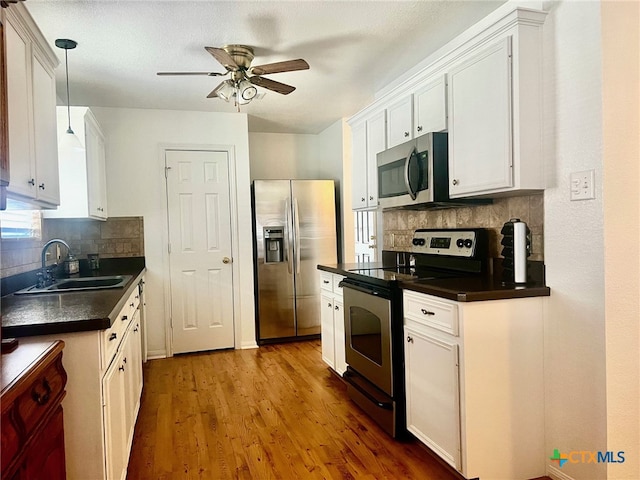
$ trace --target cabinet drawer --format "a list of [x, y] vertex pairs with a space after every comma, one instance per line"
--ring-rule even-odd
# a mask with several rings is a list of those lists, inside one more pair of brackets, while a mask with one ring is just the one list
[[320, 279], [321, 289], [329, 291], [333, 291], [333, 274], [332, 274], [328, 272], [321, 271], [320, 273], [321, 281]]
[[409, 319], [452, 335], [458, 336], [458, 310], [457, 305], [440, 300], [433, 297], [422, 294], [409, 291], [404, 291], [404, 316]]
[[338, 284], [346, 277], [339, 275], [334, 275], [332, 276], [333, 284], [333, 290], [334, 294], [340, 296], [340, 298], [343, 294], [343, 288]]
[[116, 352], [119, 345], [124, 337], [127, 328], [133, 316], [133, 311], [128, 302], [121, 310], [109, 329], [104, 330], [102, 333], [102, 368], [103, 370], [107, 368]]
[[1, 451], [0, 449], [1, 460], [0, 467], [3, 472], [6, 472], [10, 464], [18, 454], [21, 444], [19, 435], [11, 417], [12, 410], [8, 410], [2, 414], [0, 434], [1, 434]]
[[61, 402], [67, 377], [62, 365], [62, 356], [60, 355], [57, 359], [38, 375], [28, 388], [18, 399], [16, 403], [17, 407], [17, 413], [25, 427], [27, 433], [32, 431], [38, 424], [43, 417], [53, 408]]

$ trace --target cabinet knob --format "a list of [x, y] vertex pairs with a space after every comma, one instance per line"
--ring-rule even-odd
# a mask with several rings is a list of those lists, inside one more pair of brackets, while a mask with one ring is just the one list
[[125, 369], [123, 365], [122, 364], [119, 368], [119, 371], [123, 371], [123, 373]]
[[328, 307], [331, 308], [332, 306], [332, 304], [330, 303], [328, 303]]
[[453, 179], [452, 184], [455, 186], [459, 184], [459, 180], [455, 179]]
[[365, 197], [361, 197], [361, 201], [364, 202], [366, 201], [366, 198]]
[[413, 343], [414, 341], [412, 337], [411, 336], [407, 336], [407, 342], [409, 343]]
[[134, 331], [134, 333], [138, 332], [138, 330], [139, 330], [137, 326], [136, 326], [133, 331]]
[[109, 341], [112, 341], [116, 339], [117, 337], [117, 333], [112, 333], [109, 338]]
[[404, 137], [409, 137], [409, 132], [407, 131], [404, 132]]
[[374, 197], [373, 199], [373, 196], [369, 196], [369, 200], [372, 201], [373, 201]]
[[43, 183], [39, 185], [39, 188], [43, 190], [45, 190], [45, 184]]
[[334, 308], [335, 310], [339, 310], [339, 306], [336, 305]]
[[44, 393], [39, 393], [34, 386], [34, 388], [32, 391], [32, 399], [39, 405], [45, 405], [49, 400], [51, 392], [52, 391], [49, 383], [46, 379], [42, 379], [42, 388], [44, 391]]
[[121, 318], [122, 321], [126, 321], [128, 318], [128, 316], [127, 315], [123, 315]]
[[421, 312], [424, 314], [422, 315], [427, 315], [431, 316], [436, 314], [435, 313], [431, 311], [429, 311], [425, 309], [421, 309]]
[[418, 132], [420, 132], [424, 129], [423, 128], [422, 126], [418, 126], [417, 129]]
[[134, 302], [130, 303], [130, 307], [132, 307], [132, 308], [136, 305], [133, 303]]
[[32, 186], [35, 186], [35, 179], [33, 178], [31, 178], [27, 183]]

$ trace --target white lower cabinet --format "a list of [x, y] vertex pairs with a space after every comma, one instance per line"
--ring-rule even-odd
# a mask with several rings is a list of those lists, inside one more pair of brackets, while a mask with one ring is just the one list
[[141, 308], [138, 285], [126, 294], [124, 305], [115, 318], [112, 327], [106, 330], [91, 331], [23, 338], [21, 342], [26, 343], [58, 338], [65, 342], [63, 365], [68, 374], [67, 394], [62, 403], [64, 414], [66, 474], [68, 480], [121, 480], [126, 478], [127, 468], [143, 383], [142, 373]]
[[407, 429], [465, 477], [518, 480], [539, 477], [545, 475], [544, 424], [543, 344], [542, 297], [472, 302], [456, 302], [420, 293], [404, 290], [404, 328]]
[[342, 289], [339, 285], [340, 281], [345, 277], [324, 271], [320, 273], [321, 277], [321, 333], [322, 357], [324, 362], [341, 375], [346, 371], [344, 314], [343, 310]]

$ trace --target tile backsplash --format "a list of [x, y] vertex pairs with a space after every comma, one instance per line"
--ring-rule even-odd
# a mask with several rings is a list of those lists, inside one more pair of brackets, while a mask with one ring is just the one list
[[112, 217], [104, 221], [85, 219], [43, 219], [42, 232], [42, 240], [0, 239], [0, 278], [6, 277], [40, 268], [41, 264], [41, 250], [44, 243], [53, 238], [59, 238], [65, 240], [70, 246], [74, 254], [81, 259], [86, 259], [87, 253], [98, 253], [104, 258], [144, 256], [144, 233], [142, 217]]
[[388, 250], [395, 250], [400, 251], [410, 249], [414, 231], [419, 228], [488, 228], [490, 235], [490, 255], [495, 258], [500, 257], [501, 248], [500, 243], [502, 237], [500, 231], [504, 223], [513, 218], [518, 218], [526, 223], [531, 231], [531, 254], [529, 260], [544, 261], [543, 242], [544, 207], [542, 194], [533, 195], [494, 199], [493, 204], [445, 209], [429, 210], [393, 210], [383, 212], [383, 249]]

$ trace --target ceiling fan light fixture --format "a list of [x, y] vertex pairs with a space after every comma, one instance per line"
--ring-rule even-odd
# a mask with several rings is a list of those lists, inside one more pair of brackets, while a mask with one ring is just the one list
[[216, 88], [215, 92], [217, 96], [221, 98], [227, 102], [232, 98], [235, 93], [235, 88], [233, 82], [230, 80], [225, 80]]
[[238, 99], [240, 103], [249, 103], [257, 94], [257, 88], [246, 78], [238, 82]]

